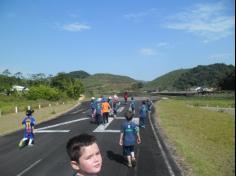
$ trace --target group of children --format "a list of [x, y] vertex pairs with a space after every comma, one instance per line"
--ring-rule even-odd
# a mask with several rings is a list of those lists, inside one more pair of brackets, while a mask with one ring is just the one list
[[117, 115], [117, 111], [119, 107], [120, 104], [118, 96], [115, 94], [112, 98], [112, 96], [107, 97], [109, 98], [104, 97], [98, 98], [92, 97], [90, 102], [91, 114], [91, 121], [99, 125], [100, 123], [104, 124], [108, 123], [108, 118], [109, 116], [113, 116], [116, 117]]
[[[71, 166], [75, 172], [75, 176], [96, 176], [100, 172], [102, 165], [102, 158], [100, 150], [97, 144], [95, 136], [87, 134], [81, 134], [70, 139], [67, 143], [66, 149], [71, 161], [70, 162]], [[136, 165], [135, 150], [134, 146], [141, 143], [141, 139], [139, 131], [139, 127], [145, 128], [145, 122], [147, 118], [152, 106], [152, 102], [148, 99], [146, 101], [142, 101], [142, 104], [139, 110], [139, 114], [140, 120], [138, 125], [132, 121], [135, 111], [136, 103], [133, 97], [131, 97], [130, 106], [129, 110], [125, 112], [125, 116], [126, 120], [122, 123], [121, 127], [121, 131], [119, 139], [119, 143], [123, 148], [123, 156], [126, 158], [128, 167], [133, 167]], [[107, 99], [105, 97], [96, 99], [92, 96], [90, 106], [91, 106], [93, 118], [95, 119], [96, 123], [101, 124], [101, 118], [103, 124], [108, 122], [109, 111], [113, 110], [115, 116], [116, 115], [119, 102], [117, 95], [112, 96]], [[33, 110], [27, 110], [26, 116], [22, 122], [25, 127], [24, 138], [20, 141], [19, 146], [20, 147], [27, 142], [29, 146], [32, 146], [34, 141], [34, 134], [35, 118], [32, 116]]]

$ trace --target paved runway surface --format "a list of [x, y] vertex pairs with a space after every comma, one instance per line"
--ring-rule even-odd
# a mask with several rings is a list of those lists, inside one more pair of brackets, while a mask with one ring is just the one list
[[[89, 133], [96, 136], [102, 153], [103, 161], [102, 171], [98, 176], [177, 176], [182, 175], [167, 151], [163, 142], [158, 133], [158, 129], [155, 124], [150, 122], [154, 119], [150, 118], [147, 122], [146, 128], [141, 130], [142, 143], [136, 146], [137, 166], [133, 168], [128, 168], [123, 161], [122, 150], [118, 143], [120, 126], [124, 119], [124, 111], [128, 109], [129, 103], [126, 105], [122, 104], [117, 119], [109, 118], [110, 123], [106, 126], [100, 126], [90, 123], [90, 111], [88, 102], [84, 102], [79, 106], [55, 119], [40, 124], [36, 126], [37, 131], [35, 139], [35, 145], [32, 147], [26, 147], [20, 150], [17, 146], [23, 135], [23, 131], [18, 131], [2, 137], [0, 137], [0, 176], [71, 176], [73, 172], [69, 164], [69, 159], [66, 152], [66, 144], [69, 138], [70, 138], [81, 133]], [[141, 102], [138, 100], [136, 112], [138, 112], [138, 108]], [[134, 120], [138, 120], [137, 116], [135, 116]]]

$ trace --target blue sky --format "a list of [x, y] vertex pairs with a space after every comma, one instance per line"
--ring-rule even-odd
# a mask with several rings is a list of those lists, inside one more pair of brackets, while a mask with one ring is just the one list
[[235, 0], [179, 0], [177, 1], [169, 0], [68, 0], [0, 0], [0, 73], [7, 68], [13, 74], [21, 71], [25, 75], [40, 73], [55, 75], [60, 72], [68, 72], [80, 70], [84, 70], [90, 74], [103, 73], [107, 73], [128, 76], [137, 80], [141, 80], [150, 81], [173, 70], [184, 68], [192, 68], [198, 65], [207, 65], [217, 63], [222, 63], [235, 65]]

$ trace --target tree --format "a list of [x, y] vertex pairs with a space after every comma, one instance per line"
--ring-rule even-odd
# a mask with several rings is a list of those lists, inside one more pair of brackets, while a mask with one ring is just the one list
[[11, 72], [7, 69], [5, 69], [2, 73], [3, 75], [9, 77], [11, 74]]
[[229, 74], [222, 79], [221, 80], [219, 83], [219, 87], [223, 90], [235, 90], [235, 70]]
[[80, 97], [80, 94], [84, 92], [84, 87], [80, 80], [72, 78], [70, 75], [63, 73], [59, 73], [58, 75], [52, 78], [51, 82], [51, 86], [58, 88], [61, 91], [66, 93], [68, 97], [73, 98], [75, 99]]
[[18, 72], [14, 74], [15, 77], [19, 79], [23, 79], [23, 75], [22, 72]]

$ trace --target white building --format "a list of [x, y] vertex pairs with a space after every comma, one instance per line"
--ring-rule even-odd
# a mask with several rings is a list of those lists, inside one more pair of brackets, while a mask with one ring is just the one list
[[26, 91], [30, 90], [29, 89], [23, 86], [16, 85], [12, 86], [12, 89], [10, 90], [20, 92]]

